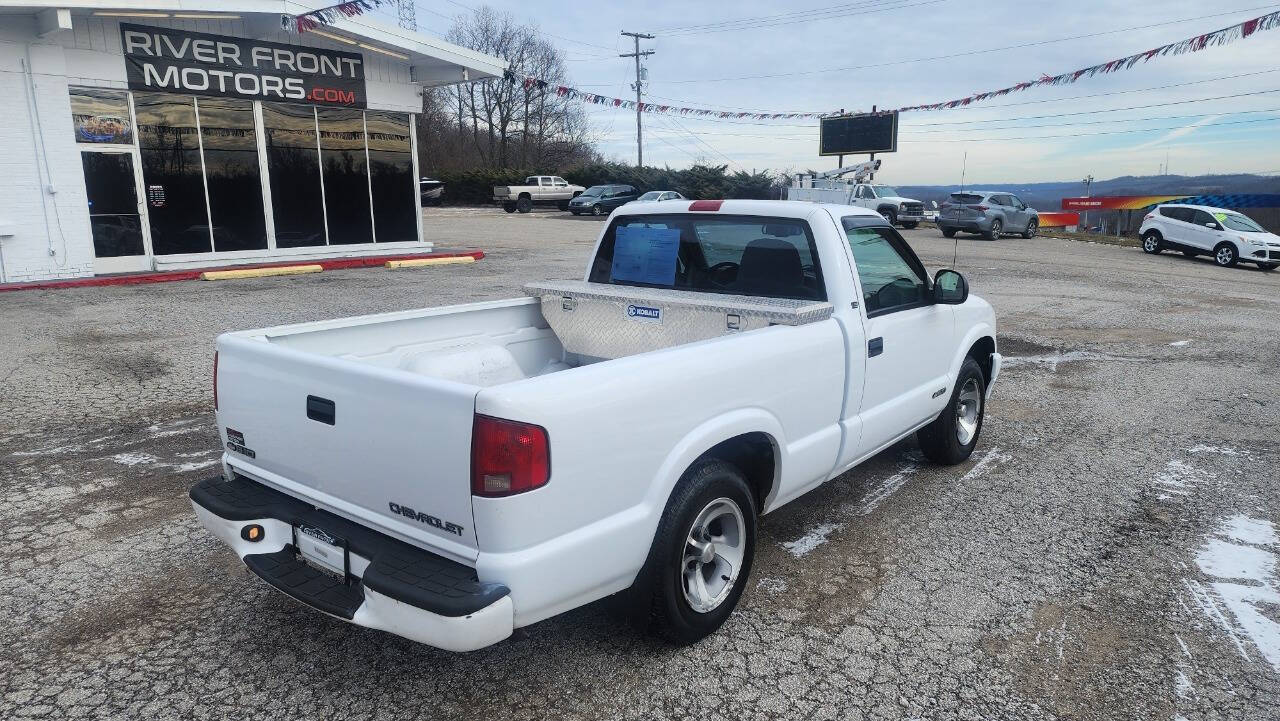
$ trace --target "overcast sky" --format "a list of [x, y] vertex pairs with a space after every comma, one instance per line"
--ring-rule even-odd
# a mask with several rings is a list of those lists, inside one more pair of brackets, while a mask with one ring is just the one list
[[[1280, 8], [1257, 0], [1074, 0], [1067, 2], [1012, 0], [867, 0], [833, 5], [804, 0], [800, 2], [562, 2], [494, 0], [487, 5], [534, 24], [567, 54], [573, 86], [608, 96], [632, 98], [633, 61], [615, 56], [632, 48], [620, 29], [657, 35], [641, 45], [657, 52], [645, 61], [650, 74], [646, 100], [687, 106], [768, 111], [865, 110], [943, 101], [1083, 67], [1233, 24]], [[1134, 69], [1058, 87], [1031, 89], [966, 109], [902, 114], [897, 154], [886, 155], [877, 180], [906, 184], [957, 183], [967, 151], [967, 181], [976, 183], [1045, 181], [1157, 174], [1167, 155], [1171, 173], [1280, 172], [1280, 92], [1207, 100], [1215, 97], [1280, 90], [1280, 28], [1232, 44], [1176, 57], [1157, 58]], [[836, 166], [836, 158], [818, 157], [816, 121], [721, 121], [645, 114], [645, 163], [683, 167], [695, 162], [729, 164], [732, 169], [824, 169]], [[626, 162], [635, 162], [635, 114], [587, 105], [592, 126], [605, 156]], [[839, 7], [820, 19], [716, 32], [691, 32], [693, 26]], [[481, 3], [419, 0], [417, 21], [424, 32], [443, 35], [455, 14]], [[1043, 43], [1018, 49], [998, 49], [1028, 43]], [[878, 66], [818, 73], [851, 66]], [[1106, 112], [1138, 105], [1155, 107]]]

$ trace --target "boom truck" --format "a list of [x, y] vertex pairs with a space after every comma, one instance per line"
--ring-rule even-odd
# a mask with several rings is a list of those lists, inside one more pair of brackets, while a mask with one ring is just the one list
[[[881, 161], [877, 159], [814, 174], [799, 174], [787, 190], [787, 199], [865, 207], [878, 212], [892, 225], [899, 225], [908, 229], [915, 228], [924, 217], [923, 202], [903, 197], [891, 186], [873, 183], [875, 171], [881, 167]], [[844, 178], [851, 175], [851, 179]]]

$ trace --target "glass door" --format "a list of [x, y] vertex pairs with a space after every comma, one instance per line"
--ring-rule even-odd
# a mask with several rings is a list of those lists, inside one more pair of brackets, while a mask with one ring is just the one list
[[95, 274], [145, 271], [151, 269], [146, 228], [143, 216], [144, 209], [139, 196], [133, 153], [126, 150], [82, 150], [82, 159], [95, 255]]

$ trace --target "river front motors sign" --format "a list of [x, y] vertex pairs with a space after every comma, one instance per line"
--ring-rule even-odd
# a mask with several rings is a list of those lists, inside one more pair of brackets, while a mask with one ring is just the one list
[[121, 23], [120, 29], [127, 70], [128, 85], [132, 89], [199, 95], [282, 101], [361, 108], [366, 106], [363, 58], [360, 54], [186, 31]]

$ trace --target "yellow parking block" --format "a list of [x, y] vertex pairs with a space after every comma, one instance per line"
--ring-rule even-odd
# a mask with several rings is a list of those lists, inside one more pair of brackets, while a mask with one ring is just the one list
[[202, 281], [278, 276], [314, 273], [323, 271], [323, 266], [315, 264], [271, 267], [231, 270], [202, 272], [199, 277]]
[[458, 256], [454, 257], [426, 258], [387, 261], [384, 266], [389, 269], [404, 268], [409, 268], [438, 265], [457, 264], [473, 263], [476, 259], [472, 256]]

